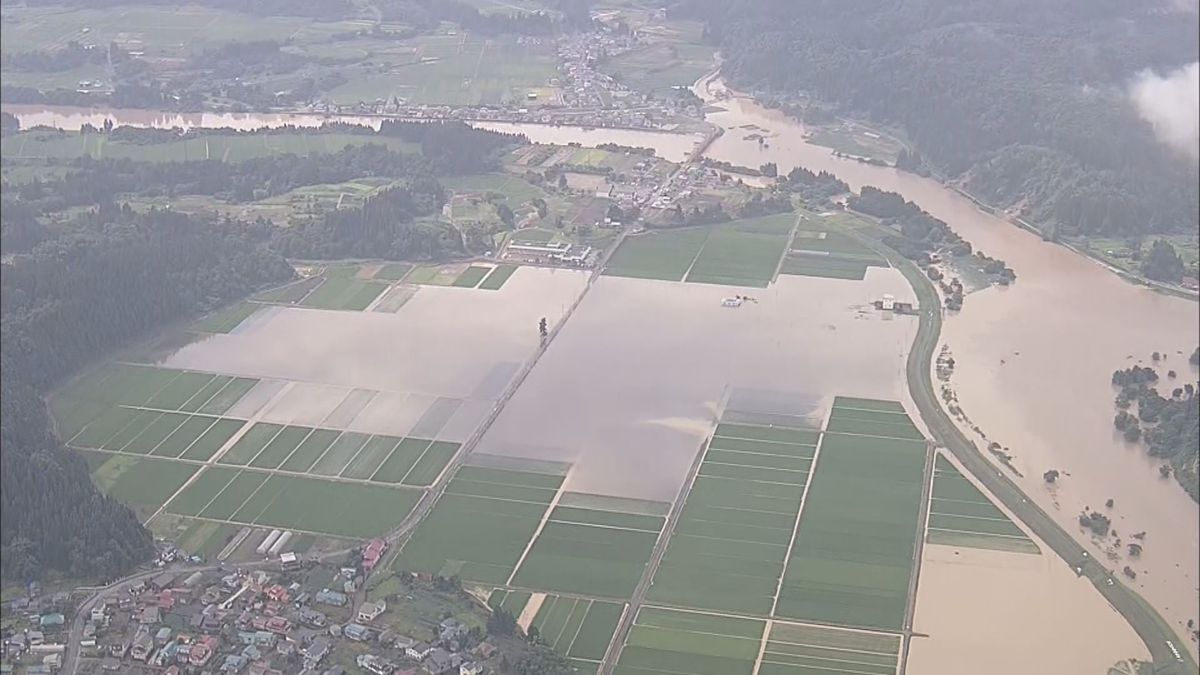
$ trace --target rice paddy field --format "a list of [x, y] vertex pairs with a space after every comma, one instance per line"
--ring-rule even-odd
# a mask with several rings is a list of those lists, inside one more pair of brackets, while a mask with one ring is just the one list
[[496, 105], [519, 101], [523, 105], [529, 105], [526, 95], [531, 92], [539, 94], [534, 104], [552, 102], [558, 95], [549, 87], [550, 79], [557, 77], [556, 58], [550, 41], [523, 44], [512, 38], [482, 38], [462, 32], [419, 36], [405, 41], [398, 46], [373, 51], [373, 59], [391, 66], [384, 70], [362, 64], [345, 71], [349, 81], [326, 92], [327, 99], [339, 104], [354, 104], [360, 102], [390, 101], [394, 98], [413, 104], [476, 105]]
[[757, 673], [759, 675], [827, 675], [833, 673], [852, 675], [893, 675], [897, 672], [902, 639], [895, 635], [836, 629], [817, 626], [772, 622]]
[[766, 288], [774, 279], [796, 219], [795, 214], [787, 213], [755, 218], [738, 220], [710, 227], [654, 231], [628, 237], [610, 259], [604, 274], [627, 277]]
[[941, 453], [936, 458], [929, 520], [926, 538], [927, 543], [983, 548], [1037, 554], [1040, 550], [1024, 531], [996, 506]]
[[489, 606], [506, 610], [517, 618], [530, 617], [526, 630], [534, 630], [546, 644], [568, 660], [577, 673], [596, 673], [611, 641], [617, 625], [625, 609], [624, 603], [497, 588], [489, 597]]
[[775, 607], [775, 616], [820, 623], [898, 631], [904, 628], [909, 602], [910, 581], [916, 564], [915, 548], [922, 525], [922, 500], [926, 483], [928, 448], [898, 402], [840, 397], [835, 400], [831, 416], [822, 435], [816, 466]]
[[694, 675], [752, 675], [755, 670], [766, 624], [765, 620], [648, 606], [643, 606], [638, 612], [614, 670], [615, 675], [645, 675], [661, 673], [676, 673]]
[[[516, 266], [478, 266], [462, 270], [472, 287], [488, 281], [489, 293], [463, 293], [462, 288], [410, 288], [410, 300], [388, 312], [359, 312], [413, 270], [406, 264], [346, 264], [320, 267], [319, 275], [271, 290], [200, 319], [141, 357], [135, 349], [130, 362], [109, 362], [64, 387], [50, 399], [58, 432], [65, 442], [83, 454], [100, 488], [131, 505], [157, 531], [171, 531], [200, 549], [219, 534], [229, 540], [228, 528], [279, 528], [319, 537], [354, 539], [382, 535], [397, 525], [444, 472], [539, 340], [535, 327], [541, 315], [558, 321], [548, 309], [531, 300], [539, 289], [559, 309], [579, 290], [571, 275], [557, 275], [556, 288], [545, 287], [539, 270], [524, 276]], [[402, 370], [379, 366], [406, 343], [422, 360], [407, 359]], [[478, 343], [437, 350], [462, 329], [479, 336]], [[524, 330], [495, 331], [496, 316], [521, 316]], [[468, 327], [473, 320], [490, 330], [485, 334]], [[450, 321], [441, 313], [458, 303]], [[419, 318], [435, 311], [437, 323]]]
[[889, 267], [886, 259], [851, 235], [838, 222], [840, 214], [820, 215], [805, 211], [801, 216], [789, 250], [780, 267], [781, 274], [861, 281], [870, 267]]
[[709, 442], [697, 475], [686, 497], [686, 501], [648, 595], [650, 601], [667, 605], [770, 616], [792, 538], [820, 433], [816, 429], [722, 423]]
[[563, 480], [564, 476], [468, 465], [460, 468], [431, 512], [421, 523], [395, 562], [397, 571], [423, 572], [445, 576], [458, 576], [467, 581], [502, 585], [507, 583], [541, 523]]
[[652, 550], [665, 523], [665, 518], [659, 515], [614, 510], [558, 505], [551, 510], [512, 579], [512, 584], [518, 587], [571, 593], [604, 598], [629, 598], [642, 577]]
[[342, 436], [353, 432], [251, 421], [226, 414], [261, 383], [253, 379], [127, 364], [109, 364], [54, 399], [55, 417], [68, 444], [84, 453], [97, 484], [108, 493], [135, 507], [146, 519], [160, 512], [217, 522], [285, 528], [353, 538], [383, 534], [414, 506], [423, 488], [431, 484], [457, 451], [457, 442], [371, 436], [328, 477], [308, 473]]

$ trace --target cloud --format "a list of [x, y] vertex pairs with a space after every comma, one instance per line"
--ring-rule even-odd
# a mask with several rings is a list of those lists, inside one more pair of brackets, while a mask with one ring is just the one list
[[1130, 96], [1143, 120], [1150, 124], [1159, 141], [1194, 159], [1200, 159], [1200, 62], [1194, 62], [1162, 76], [1150, 70], [1142, 71], [1135, 79], [1130, 88]]

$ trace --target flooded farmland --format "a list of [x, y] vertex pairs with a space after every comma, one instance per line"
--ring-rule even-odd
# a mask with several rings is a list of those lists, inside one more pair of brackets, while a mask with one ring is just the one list
[[746, 290], [713, 285], [601, 277], [481, 441], [478, 452], [574, 462], [566, 489], [654, 500], [671, 500], [678, 493], [689, 467], [731, 395], [748, 390], [765, 390], [813, 400], [813, 412], [824, 416], [835, 394], [908, 400], [903, 364], [916, 331], [916, 317], [892, 317], [875, 310], [869, 303], [888, 292], [903, 302], [913, 294], [897, 270], [871, 269], [862, 283], [782, 276], [770, 288], [751, 291], [752, 300], [736, 308], [722, 307], [721, 299]]
[[[1175, 482], [1161, 480], [1156, 463], [1142, 449], [1129, 446], [1114, 434], [1112, 372], [1148, 360], [1154, 350], [1168, 355], [1166, 368], [1176, 368], [1187, 382], [1198, 374], [1185, 360], [1200, 340], [1200, 304], [1165, 295], [1126, 282], [1094, 262], [978, 209], [966, 198], [931, 179], [838, 156], [805, 140], [803, 126], [744, 97], [715, 100], [722, 87], [719, 82], [698, 87], [699, 93], [726, 110], [707, 117], [728, 130], [753, 124], [768, 138], [766, 148], [728, 132], [714, 142], [705, 155], [750, 167], [773, 161], [782, 173], [796, 166], [832, 172], [856, 190], [867, 184], [897, 192], [948, 224], [981, 251], [1002, 259], [1016, 271], [1018, 282], [1009, 288], [993, 287], [970, 294], [961, 312], [945, 316], [941, 343], [948, 345], [957, 363], [952, 383], [962, 409], [991, 439], [1011, 449], [1023, 489], [1070, 532], [1080, 531], [1075, 517], [1085, 508], [1114, 498], [1113, 522], [1117, 530], [1146, 531], [1146, 551], [1137, 563], [1139, 576], [1134, 586], [1181, 632], [1187, 619], [1195, 619], [1200, 595], [1200, 510]], [[1040, 477], [1050, 468], [1071, 473], [1050, 493]], [[1104, 561], [1104, 547], [1092, 543], [1092, 551]], [[1118, 569], [1127, 563], [1110, 561]]]
[[160, 361], [159, 366], [259, 377], [263, 379], [230, 413], [285, 424], [324, 425], [370, 433], [399, 435], [440, 432], [449, 440], [462, 441], [473, 432], [539, 345], [538, 322], [543, 316], [553, 328], [585, 287], [585, 272], [522, 267], [499, 291], [479, 291], [448, 287], [420, 286], [397, 312], [343, 312], [291, 307], [265, 307], [229, 334], [219, 334], [188, 344]]

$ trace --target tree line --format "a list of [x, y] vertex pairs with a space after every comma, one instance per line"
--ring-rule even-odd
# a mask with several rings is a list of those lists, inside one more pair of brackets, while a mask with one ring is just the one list
[[[1178, 482], [1194, 500], [1200, 501], [1200, 401], [1197, 397], [1197, 385], [1188, 383], [1172, 388], [1168, 398], [1158, 392], [1159, 374], [1153, 367], [1135, 366], [1113, 372], [1112, 384], [1119, 389], [1115, 399], [1116, 412], [1114, 426], [1128, 442], [1141, 444], [1151, 456], [1165, 460], [1161, 470], [1164, 476], [1173, 474]], [[1172, 370], [1167, 375], [1172, 381], [1179, 376]], [[1159, 354], [1154, 353], [1154, 361], [1159, 361]]]

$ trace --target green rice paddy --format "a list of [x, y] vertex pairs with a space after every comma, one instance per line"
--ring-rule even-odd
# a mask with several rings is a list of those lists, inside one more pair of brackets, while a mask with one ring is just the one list
[[[562, 476], [471, 466], [464, 466], [458, 470], [431, 512], [420, 524], [396, 561], [395, 569], [448, 576], [457, 575], [464, 580], [502, 585], [508, 581], [563, 480]], [[490, 488], [518, 488], [520, 498], [489, 496]]]
[[484, 266], [470, 265], [452, 284], [453, 287], [474, 288], [490, 273], [492, 268]]
[[696, 478], [685, 499], [685, 503], [647, 597], [658, 604], [768, 616], [772, 612], [777, 588], [783, 571], [819, 435], [817, 430], [722, 423], [709, 443]]
[[388, 284], [384, 282], [345, 277], [331, 277], [326, 279], [299, 302], [302, 306], [320, 309], [360, 311], [366, 308], [387, 288]]
[[840, 224], [840, 214], [825, 216], [808, 213], [802, 216], [791, 245], [791, 250], [786, 254], [780, 269], [781, 274], [850, 280], [863, 280], [869, 267], [889, 267], [885, 258], [843, 230]]
[[643, 605], [638, 613], [624, 645], [614, 671], [614, 675], [646, 675], [664, 673], [686, 673], [690, 675], [753, 675], [766, 624], [765, 620], [727, 616], [722, 616]]
[[479, 285], [478, 288], [485, 290], [498, 290], [504, 285], [517, 269], [517, 265], [505, 264], [501, 264], [492, 269]]
[[246, 302], [241, 302], [210, 315], [192, 324], [191, 329], [198, 332], [217, 333], [229, 333], [260, 308], [257, 304]]
[[[569, 660], [575, 671], [581, 673], [596, 672], [611, 642], [618, 622], [624, 611], [624, 604], [583, 598], [538, 594], [541, 603], [530, 625], [544, 643]], [[504, 609], [515, 617], [520, 617], [533, 596], [532, 591], [497, 589], [489, 596], [488, 605], [494, 609]]]
[[959, 472], [949, 460], [939, 454], [936, 458], [929, 520], [925, 541], [932, 543], [1037, 554], [1041, 549], [972, 483]]
[[[905, 424], [894, 423], [871, 428], [881, 434], [880, 427], [895, 427], [893, 436], [860, 436], [827, 430], [822, 437], [814, 475], [785, 572], [775, 612], [777, 616], [831, 624], [893, 630], [902, 630], [908, 603], [908, 589], [915, 562], [915, 542], [920, 523], [927, 448], [923, 441], [912, 439]], [[876, 416], [898, 416], [893, 411], [899, 403], [839, 398], [835, 400], [831, 421], [852, 410], [873, 410]]]
[[362, 483], [352, 483], [219, 466], [208, 467], [165, 507], [169, 513], [244, 524], [288, 529], [355, 538], [377, 536], [388, 531], [412, 509], [420, 495], [420, 491]]
[[513, 583], [518, 586], [601, 597], [629, 598], [641, 577], [664, 522], [664, 518], [575, 508], [564, 512], [556, 508], [551, 514], [513, 578]]
[[796, 218], [791, 212], [762, 217], [738, 220], [709, 227], [655, 231], [628, 237], [610, 259], [605, 275], [754, 287], [766, 287], [773, 280]]
[[413, 264], [404, 262], [388, 263], [381, 266], [374, 274], [372, 278], [387, 281], [398, 281], [404, 278], [413, 267]]
[[82, 451], [93, 466], [92, 476], [98, 487], [107, 494], [131, 506], [144, 515], [148, 515], [158, 508], [188, 480], [197, 469], [196, 465], [145, 457], [136, 457], [88, 451]]
[[757, 675], [823, 675], [834, 674], [857, 675], [896, 675], [902, 638], [894, 635], [776, 622], [772, 624]]

